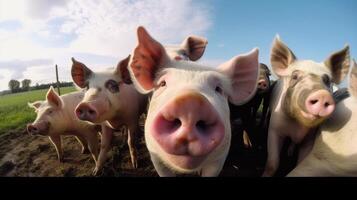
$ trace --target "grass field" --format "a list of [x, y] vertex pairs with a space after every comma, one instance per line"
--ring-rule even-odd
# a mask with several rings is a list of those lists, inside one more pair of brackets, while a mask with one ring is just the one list
[[[27, 102], [31, 102], [39, 100], [44, 100], [46, 93], [48, 89], [38, 90], [20, 93], [13, 94], [2, 96], [0, 96], [0, 135], [10, 130], [17, 129], [23, 129], [27, 123], [32, 122], [36, 118], [36, 114], [33, 109], [28, 107]], [[61, 89], [61, 94], [69, 93], [70, 92], [75, 91], [75, 87], [66, 87]]]

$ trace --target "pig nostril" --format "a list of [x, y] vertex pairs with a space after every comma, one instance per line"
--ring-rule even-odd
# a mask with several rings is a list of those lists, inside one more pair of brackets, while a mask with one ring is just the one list
[[311, 100], [310, 102], [311, 104], [315, 104], [319, 101], [317, 100]]
[[78, 114], [82, 115], [83, 114], [83, 110], [82, 109], [78, 109], [77, 113], [78, 111]]
[[182, 123], [181, 122], [177, 117], [173, 122], [173, 128], [177, 128], [181, 126]]
[[201, 131], [199, 132], [203, 132], [202, 133], [206, 131], [208, 127], [207, 123], [206, 123], [202, 120], [201, 120], [197, 122], [196, 125], [197, 129]]
[[95, 115], [96, 112], [94, 110], [90, 110], [87, 112], [91, 115]]
[[324, 105], [326, 109], [329, 105], [330, 105], [327, 101]]

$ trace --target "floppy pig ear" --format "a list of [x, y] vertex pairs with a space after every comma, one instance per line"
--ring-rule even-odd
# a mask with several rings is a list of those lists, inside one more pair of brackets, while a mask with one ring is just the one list
[[121, 80], [122, 79], [124, 83], [128, 84], [132, 84], [132, 82], [128, 68], [128, 64], [130, 59], [130, 55], [125, 59], [120, 61], [117, 66], [116, 71], [117, 74], [121, 76]]
[[279, 77], [288, 75], [288, 66], [294, 62], [297, 59], [293, 52], [280, 40], [279, 36], [276, 36], [275, 40], [274, 38], [273, 46], [271, 50], [271, 58], [270, 58], [273, 71]]
[[76, 85], [81, 88], [86, 88], [84, 87], [88, 86], [88, 80], [93, 74], [93, 72], [82, 63], [77, 61], [73, 58], [72, 59], [72, 63], [73, 61], [71, 72], [72, 78]]
[[145, 28], [140, 26], [137, 30], [138, 41], [138, 45], [135, 49], [128, 67], [130, 74], [131, 78], [139, 92], [144, 93], [142, 94], [149, 93], [153, 89], [154, 85], [155, 74], [162, 66], [169, 59], [163, 46], [149, 35]]
[[258, 60], [259, 50], [256, 48], [247, 54], [241, 55], [235, 57], [229, 61], [221, 65], [219, 68], [220, 71], [230, 77], [232, 81], [232, 90], [229, 95], [229, 101], [236, 105], [241, 105], [245, 103], [251, 99], [254, 95], [256, 90], [259, 76], [259, 62]]
[[350, 75], [349, 86], [349, 91], [351, 94], [353, 96], [357, 98], [357, 64], [355, 60], [353, 62], [352, 70]]
[[36, 110], [42, 105], [42, 101], [38, 101], [31, 103], [32, 102], [28, 102], [28, 106], [31, 108], [34, 108]]
[[332, 82], [339, 84], [345, 77], [348, 73], [350, 66], [351, 61], [350, 60], [350, 54], [349, 47], [347, 44], [343, 49], [334, 53], [327, 58], [324, 63], [331, 71], [332, 73]]
[[202, 57], [203, 54], [208, 43], [208, 41], [204, 38], [196, 36], [190, 36], [186, 38], [181, 45], [186, 51], [187, 53], [187, 55], [191, 61], [195, 61]]
[[51, 86], [47, 93], [46, 98], [48, 102], [55, 106], [59, 108], [62, 108], [63, 104], [63, 101], [62, 100], [55, 91], [53, 87]]

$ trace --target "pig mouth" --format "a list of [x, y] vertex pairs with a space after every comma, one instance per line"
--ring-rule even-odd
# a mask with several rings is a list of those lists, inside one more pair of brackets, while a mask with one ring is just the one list
[[321, 118], [319, 115], [315, 115], [310, 113], [305, 112], [301, 110], [301, 113], [303, 117], [307, 119], [312, 121], [317, 120]]

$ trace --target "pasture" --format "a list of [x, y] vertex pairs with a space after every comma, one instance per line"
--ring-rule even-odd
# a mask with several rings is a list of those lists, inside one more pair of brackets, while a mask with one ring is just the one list
[[[28, 107], [27, 102], [31, 102], [39, 100], [44, 100], [46, 93], [48, 89], [44, 89], [42, 90], [37, 90], [0, 96], [0, 135], [14, 129], [23, 129], [26, 125], [28, 123], [34, 120], [36, 116], [36, 114], [33, 109]], [[61, 94], [72, 92], [76, 90], [74, 87], [65, 87], [61, 89]]]

